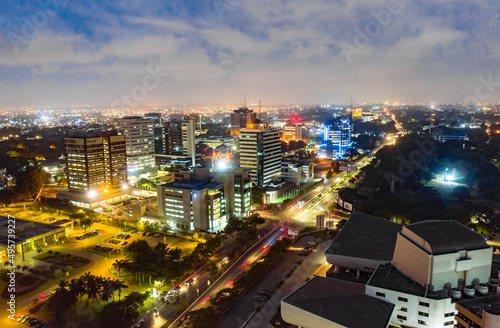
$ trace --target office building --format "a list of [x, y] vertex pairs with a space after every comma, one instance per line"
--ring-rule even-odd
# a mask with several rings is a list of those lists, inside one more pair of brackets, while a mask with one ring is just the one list
[[500, 327], [500, 295], [495, 295], [481, 298], [466, 300], [456, 303], [456, 307], [457, 313], [455, 317], [456, 321], [455, 328], [496, 328]]
[[8, 185], [7, 169], [5, 168], [0, 168], [0, 190], [1, 190], [7, 187]]
[[[479, 303], [489, 303], [488, 298], [497, 294], [497, 287], [492, 283], [492, 250], [483, 237], [466, 227], [455, 221], [424, 221], [403, 226], [392, 222], [358, 212], [354, 212], [325, 253], [326, 259], [336, 270], [323, 279], [342, 279], [350, 271], [349, 280], [364, 285], [364, 293], [371, 301], [364, 300], [368, 306], [365, 311], [361, 301], [350, 303], [349, 299], [359, 297], [359, 291], [349, 291], [349, 286], [341, 287], [345, 282], [335, 285], [343, 291], [347, 306], [341, 312], [337, 311], [334, 316], [306, 306], [305, 301], [286, 298], [282, 301], [282, 315], [286, 322], [306, 328], [316, 328], [342, 326], [350, 313], [358, 312], [357, 323], [351, 323], [350, 327], [364, 327], [362, 322], [366, 316], [380, 322], [379, 327], [454, 327], [460, 321], [457, 309], [462, 305], [462, 315], [467, 318], [467, 303], [463, 301], [475, 300]], [[322, 298], [317, 299], [315, 304], [326, 303], [336, 299], [337, 291], [325, 288]], [[387, 308], [372, 304], [374, 299], [393, 305], [394, 309], [391, 313]], [[309, 288], [307, 284], [301, 287], [301, 293], [307, 293]], [[318, 316], [323, 322], [313, 325], [308, 323], [319, 322]], [[499, 320], [498, 316], [487, 320]], [[388, 324], [384, 326], [384, 319]]]
[[131, 184], [135, 184], [140, 178], [144, 178], [156, 174], [155, 157], [154, 126], [154, 118], [145, 118], [134, 116], [115, 119], [115, 126], [119, 134], [125, 136], [126, 149], [127, 167], [128, 177]]
[[320, 146], [319, 156], [325, 158], [330, 158], [334, 159], [343, 158], [346, 150], [352, 147], [351, 135], [352, 131], [351, 121], [349, 117], [338, 117], [327, 122], [326, 122], [323, 128], [323, 139], [324, 143]]
[[249, 109], [244, 106], [236, 110], [230, 114], [231, 122], [231, 135], [240, 135], [240, 128], [246, 128], [247, 124], [251, 124], [253, 122], [257, 119], [255, 111]]
[[184, 120], [181, 125], [182, 141], [182, 154], [185, 156], [191, 156], [192, 160], [191, 166], [195, 166], [196, 143], [195, 142], [195, 125], [193, 120]]
[[197, 135], [201, 133], [202, 129], [202, 118], [201, 114], [189, 114], [188, 118], [194, 122], [194, 128], [195, 132]]
[[284, 158], [286, 159], [282, 159], [281, 166], [281, 177], [286, 181], [294, 183], [296, 185], [304, 184], [314, 179], [314, 163], [307, 159]]
[[296, 122], [295, 120], [289, 122], [284, 125], [282, 129], [282, 141], [288, 142], [291, 141], [297, 141], [302, 140], [308, 138], [308, 127], [300, 122]]
[[155, 154], [164, 154], [166, 146], [165, 145], [165, 137], [164, 139], [165, 130], [162, 118], [160, 113], [147, 113], [149, 114], [145, 114], [144, 118], [151, 119], [153, 119], [153, 123], [154, 141]]
[[83, 131], [74, 133], [71, 137], [65, 139], [65, 147], [66, 167], [68, 182], [68, 189], [62, 189], [58, 191], [57, 198], [66, 199], [78, 206], [88, 208], [95, 208], [107, 203], [116, 203], [126, 199], [130, 189], [127, 184], [126, 139], [124, 135], [118, 135], [116, 131], [96, 132], [90, 133]]
[[241, 168], [250, 170], [250, 174], [254, 183], [259, 186], [263, 186], [271, 181], [280, 177], [281, 173], [281, 128], [272, 128], [257, 119], [240, 130], [239, 144], [240, 148], [240, 166]]
[[184, 229], [192, 231], [205, 231], [214, 232], [223, 230], [228, 220], [232, 215], [242, 216], [250, 212], [250, 178], [245, 170], [229, 170], [222, 172], [209, 172], [208, 167], [199, 167], [174, 173], [174, 182], [158, 185], [158, 212], [164, 223], [174, 229]]

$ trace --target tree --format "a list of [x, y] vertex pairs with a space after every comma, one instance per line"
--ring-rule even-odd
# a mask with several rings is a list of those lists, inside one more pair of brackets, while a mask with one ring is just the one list
[[192, 311], [187, 314], [187, 319], [184, 324], [186, 327], [193, 328], [215, 328], [218, 320], [219, 319], [214, 308], [209, 307], [196, 310]]
[[218, 270], [219, 272], [218, 266], [217, 264], [212, 262], [212, 263], [207, 264], [206, 269], [209, 274], [213, 279], [217, 277], [218, 275]]
[[264, 194], [265, 192], [263, 188], [259, 186], [253, 186], [251, 190], [251, 200], [253, 204], [261, 205], [263, 204], [263, 200]]
[[328, 170], [328, 171], [326, 175], [326, 179], [330, 179], [333, 175], [333, 170]]
[[39, 167], [35, 166], [36, 167], [29, 167], [24, 171], [18, 172], [16, 182], [16, 187], [18, 192], [26, 195], [30, 198], [36, 196], [42, 187], [50, 180], [51, 174], [47, 173], [46, 171]]

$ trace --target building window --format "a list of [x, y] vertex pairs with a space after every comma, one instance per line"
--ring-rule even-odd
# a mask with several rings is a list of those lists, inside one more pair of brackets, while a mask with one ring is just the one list
[[418, 313], [420, 316], [429, 317], [429, 314], [428, 313], [419, 311]]
[[419, 324], [427, 326], [428, 325], [426, 321], [420, 320], [418, 320], [418, 322]]
[[398, 315], [397, 314], [397, 318], [401, 320], [407, 320], [407, 317], [406, 316]]
[[403, 307], [399, 307], [401, 306], [397, 307], [397, 310], [404, 312], [407, 312], [407, 308]]
[[420, 306], [429, 307], [429, 303], [424, 302], [420, 301], [419, 304]]
[[452, 321], [447, 321], [449, 322], [445, 322], [444, 325], [445, 326], [453, 325], [455, 323]]
[[443, 316], [448, 317], [453, 317], [454, 316], [454, 312], [449, 312], [451, 313], [445, 313], [445, 315]]
[[407, 298], [399, 297], [398, 296], [398, 301], [407, 302], [408, 302], [408, 299]]
[[383, 297], [385, 297], [385, 293], [376, 292], [376, 296]]

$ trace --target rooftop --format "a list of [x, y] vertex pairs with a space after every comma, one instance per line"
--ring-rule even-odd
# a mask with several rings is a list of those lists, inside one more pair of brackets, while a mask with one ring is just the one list
[[169, 187], [179, 189], [191, 190], [198, 191], [206, 189], [219, 189], [220, 185], [216, 183], [205, 181], [188, 180], [184, 180], [182, 181], [178, 181], [167, 183], [161, 184], [161, 186], [165, 187]]
[[[15, 222], [16, 229], [15, 238], [16, 244], [44, 234], [50, 233], [59, 230], [63, 231], [66, 229], [58, 224], [48, 224], [32, 221], [15, 218]], [[8, 245], [8, 239], [9, 219], [13, 219], [5, 216], [0, 216], [0, 245]]]
[[353, 328], [363, 328], [367, 327], [376, 328], [386, 328], [393, 311], [394, 305], [390, 303], [365, 295], [365, 285], [358, 283], [316, 276], [303, 285], [293, 293], [286, 297], [283, 301], [289, 304], [336, 323], [343, 326]]
[[381, 261], [392, 261], [394, 251], [398, 232], [402, 231], [402, 225], [373, 216], [359, 212], [354, 212], [324, 254], [331, 254], [352, 257], [370, 259]]
[[500, 295], [493, 295], [495, 296], [490, 296], [474, 299], [463, 301], [457, 303], [467, 310], [475, 315], [480, 318], [482, 317], [483, 310], [489, 313], [496, 315], [500, 315]]
[[450, 220], [444, 221], [424, 221], [408, 225], [404, 227], [418, 236], [428, 243], [433, 255], [451, 253], [463, 250], [470, 250], [481, 249], [490, 247], [482, 236], [461, 224], [456, 221]]

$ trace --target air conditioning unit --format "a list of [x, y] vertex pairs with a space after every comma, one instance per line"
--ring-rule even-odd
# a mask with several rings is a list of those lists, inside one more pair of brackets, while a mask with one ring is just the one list
[[454, 299], [455, 299], [459, 300], [461, 297], [461, 291], [457, 288], [453, 288], [450, 293], [451, 297]]

